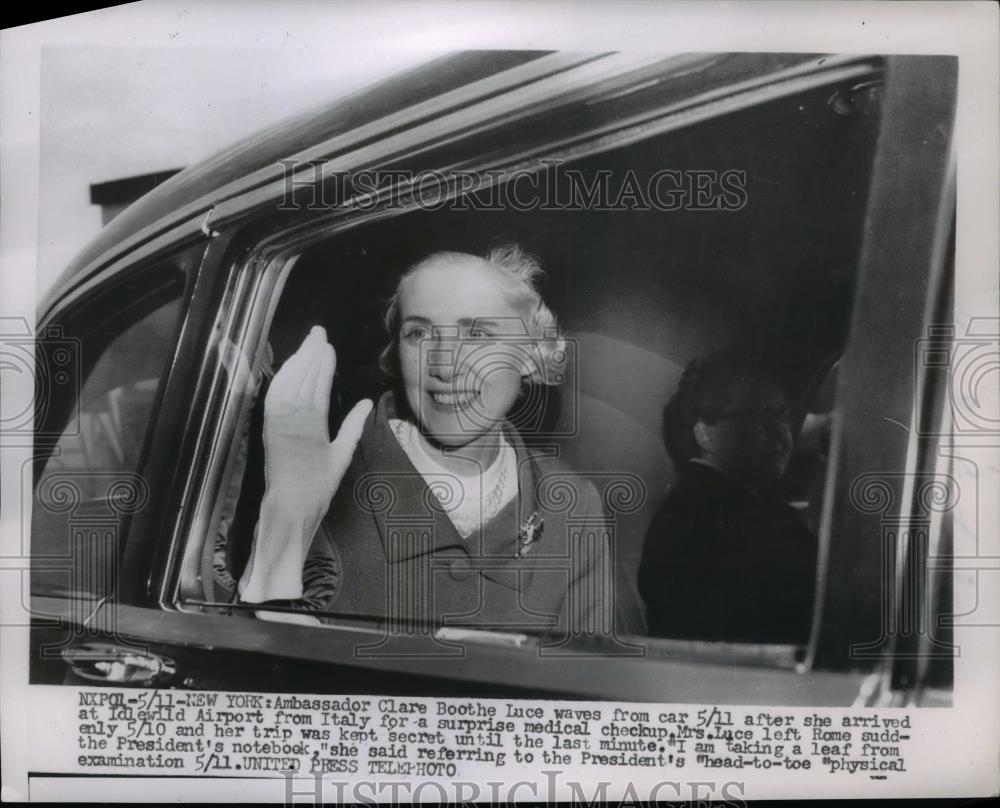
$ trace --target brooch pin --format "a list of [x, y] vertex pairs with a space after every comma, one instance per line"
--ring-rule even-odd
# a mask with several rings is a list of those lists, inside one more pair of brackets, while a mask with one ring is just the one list
[[526, 553], [529, 547], [541, 539], [543, 531], [544, 521], [542, 517], [537, 512], [533, 512], [523, 525], [519, 528], [517, 536], [517, 550], [514, 557], [518, 559], [522, 558]]

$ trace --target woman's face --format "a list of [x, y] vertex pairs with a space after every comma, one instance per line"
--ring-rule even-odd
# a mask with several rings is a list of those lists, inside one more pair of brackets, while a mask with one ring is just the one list
[[466, 447], [481, 441], [491, 441], [498, 424], [506, 418], [518, 397], [523, 377], [527, 372], [530, 349], [526, 345], [527, 327], [521, 314], [505, 297], [496, 278], [480, 259], [471, 256], [426, 265], [404, 281], [399, 294], [400, 317], [399, 350], [402, 380], [407, 402], [423, 433], [444, 447]]

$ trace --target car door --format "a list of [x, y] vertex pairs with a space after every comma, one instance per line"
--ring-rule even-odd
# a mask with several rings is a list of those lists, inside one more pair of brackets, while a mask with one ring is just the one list
[[[387, 636], [384, 629], [344, 621], [324, 628], [254, 619], [251, 609], [211, 600], [205, 587], [207, 538], [219, 522], [238, 444], [259, 387], [267, 322], [312, 228], [351, 228], [397, 215], [383, 204], [275, 214], [264, 204], [266, 187], [260, 185], [213, 208], [211, 230], [218, 233], [203, 250], [168, 373], [156, 390], [160, 403], [147, 418], [144, 449], [137, 469], [149, 487], [150, 504], [122, 522], [128, 528], [115, 585], [94, 594], [82, 616], [72, 617], [50, 591], [43, 604], [53, 615], [93, 633], [63, 641], [47, 669], [52, 682], [67, 674], [89, 683], [126, 683], [209, 689], [439, 695], [552, 696], [660, 701], [850, 704], [881, 654], [852, 657], [851, 642], [878, 626], [872, 609], [861, 610], [831, 576], [864, 568], [879, 598], [881, 543], [845, 544], [827, 540], [813, 642], [805, 661], [788, 648], [732, 647], [629, 637], [599, 649], [582, 637], [560, 653], [544, 652], [538, 639], [475, 632], [458, 640], [429, 629], [408, 637]], [[337, 163], [346, 169], [371, 165], [479, 169], [502, 166], [500, 179], [576, 149], [610, 149], [609, 130], [626, 143], [770, 100], [881, 72], [876, 60], [849, 59], [821, 67], [761, 57], [752, 80], [747, 65], [688, 58], [675, 78], [669, 60], [652, 59], [601, 70], [585, 62], [544, 86], [520, 86], [517, 75], [491, 85], [488, 98], [466, 98], [465, 118], [431, 120], [415, 115], [412, 128], [381, 140], [363, 141]], [[869, 307], [883, 305], [901, 278], [869, 257], [883, 252], [887, 229], [879, 222], [894, 195], [881, 187], [909, 157], [898, 141], [921, 129], [912, 94], [939, 81], [921, 63], [891, 59], [885, 102], [911, 130], [879, 140], [863, 266]], [[911, 210], [940, 212], [948, 157], [948, 142], [937, 141], [908, 167], [929, 161], [936, 168], [906, 192]], [[906, 268], [917, 281], [911, 330], [923, 325], [923, 300], [940, 264], [940, 247], [934, 239], [921, 241]], [[841, 493], [870, 466], [864, 455], [844, 450], [835, 471]], [[878, 335], [862, 309], [856, 316], [847, 363], [857, 374], [866, 334]], [[827, 507], [824, 537], [850, 528], [849, 504]], [[887, 438], [884, 466], [906, 468], [906, 451]], [[905, 379], [886, 379], [885, 392], [902, 407], [908, 394]], [[687, 87], [693, 64], [717, 72], [707, 86]], [[863, 395], [854, 383], [843, 388], [845, 412], [861, 405]], [[515, 112], [551, 124], [551, 132], [504, 119]], [[673, 77], [683, 86], [669, 105], [658, 95]], [[876, 415], [856, 412], [858, 442]], [[898, 363], [901, 341], [881, 358]], [[951, 96], [927, 89], [927, 99]]]

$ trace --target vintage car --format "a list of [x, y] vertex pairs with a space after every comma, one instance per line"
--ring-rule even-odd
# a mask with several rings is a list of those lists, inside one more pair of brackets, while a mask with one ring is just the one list
[[[504, 52], [461, 52], [266, 129], [164, 182], [112, 221], [61, 276], [39, 308], [37, 365], [44, 384], [36, 423], [31, 576], [32, 682], [357, 694], [457, 695], [667, 702], [814, 705], [945, 703], [951, 686], [950, 499], [936, 441], [949, 430], [941, 368], [915, 354], [947, 342], [953, 268], [954, 172], [951, 152], [957, 61], [949, 57], [734, 53], [728, 54]], [[260, 619], [233, 595], [260, 501], [261, 386], [313, 324], [323, 324], [340, 357], [330, 415], [334, 426], [352, 402], [379, 389], [380, 306], [393, 273], [433, 249], [481, 250], [497, 237], [513, 239], [541, 257], [548, 274], [548, 292], [572, 345], [568, 382], [547, 408], [547, 439], [602, 491], [614, 531], [617, 592], [628, 608], [611, 632], [578, 632], [553, 643], [533, 633], [371, 623], [344, 615], [321, 626]], [[812, 636], [800, 647], [645, 637], [635, 578], [645, 530], [674, 476], [660, 437], [661, 412], [687, 360], [726, 345], [748, 346], [777, 359], [800, 416], [832, 416], [827, 443], [800, 458], [788, 494], [820, 537]], [[705, 600], [726, 589], [725, 579], [704, 581]]]

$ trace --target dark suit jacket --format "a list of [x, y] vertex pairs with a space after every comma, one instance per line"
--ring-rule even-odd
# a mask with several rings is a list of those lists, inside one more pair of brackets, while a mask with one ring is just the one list
[[[593, 484], [570, 471], [560, 459], [526, 447], [512, 428], [504, 432], [517, 454], [519, 494], [478, 534], [462, 538], [398, 443], [387, 422], [395, 413], [392, 394], [385, 394], [367, 420], [358, 449], [310, 549], [303, 574], [304, 595], [302, 605], [311, 610], [384, 618], [401, 625], [426, 622], [512, 630], [528, 628], [610, 634], [614, 612], [611, 581], [613, 577], [603, 505]], [[534, 512], [543, 520], [542, 537], [517, 559], [519, 530]]]
[[817, 541], [792, 508], [775, 496], [756, 496], [736, 480], [706, 465], [691, 462], [652, 520], [646, 538], [639, 574], [639, 588], [646, 605], [650, 633], [657, 636], [717, 641], [802, 644], [808, 639], [815, 588]]

